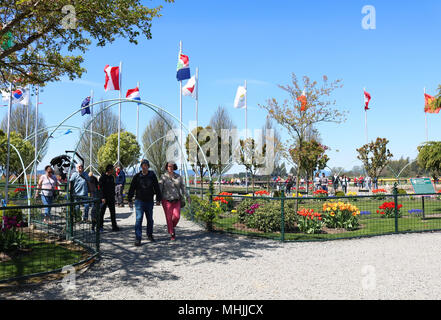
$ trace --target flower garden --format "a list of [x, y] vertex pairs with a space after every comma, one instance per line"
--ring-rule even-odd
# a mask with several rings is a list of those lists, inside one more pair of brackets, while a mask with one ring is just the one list
[[210, 224], [210, 230], [290, 241], [327, 240], [379, 235], [401, 232], [412, 232], [441, 230], [441, 198], [438, 194], [424, 195], [417, 195], [397, 193], [396, 198], [383, 189], [378, 189], [371, 195], [354, 195], [338, 197], [330, 196], [324, 191], [314, 192], [311, 197], [304, 195], [298, 198], [288, 197], [272, 197], [268, 191], [264, 190], [242, 196], [224, 193], [212, 197], [211, 207], [208, 195], [203, 199], [193, 194], [192, 210], [198, 211], [197, 207], [204, 203], [204, 207], [211, 217], [204, 220], [196, 219]]

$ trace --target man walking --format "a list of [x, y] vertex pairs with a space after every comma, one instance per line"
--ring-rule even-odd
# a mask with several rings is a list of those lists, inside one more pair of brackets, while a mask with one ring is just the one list
[[116, 195], [116, 202], [119, 207], [124, 207], [123, 199], [123, 195], [124, 187], [126, 182], [126, 178], [125, 173], [119, 165], [116, 169], [116, 191], [115, 189]]
[[[75, 202], [75, 197], [79, 198], [82, 197], [87, 197], [89, 192], [89, 179], [88, 175], [84, 171], [83, 164], [77, 164], [76, 169], [78, 170], [72, 174], [70, 179], [70, 183], [71, 191]], [[89, 208], [89, 204], [87, 202], [84, 206], [83, 221], [87, 221], [88, 219]], [[75, 206], [75, 210], [80, 210], [79, 206]], [[76, 199], [80, 201], [82, 199]]]
[[102, 202], [100, 216], [101, 216], [100, 225], [100, 230], [102, 233], [103, 229], [104, 217], [107, 206], [108, 207], [111, 215], [112, 231], [118, 231], [120, 230], [116, 223], [115, 200], [115, 182], [113, 174], [114, 174], [114, 168], [112, 164], [108, 164], [105, 169], [105, 174], [101, 175], [99, 182], [99, 189], [101, 201]]
[[135, 232], [136, 239], [135, 242], [135, 246], [140, 246], [142, 237], [142, 227], [143, 215], [146, 214], [147, 224], [147, 236], [150, 241], [154, 243], [153, 232], [153, 208], [154, 204], [153, 199], [154, 194], [156, 194], [156, 204], [159, 205], [162, 198], [157, 177], [153, 171], [149, 171], [149, 160], [143, 159], [141, 163], [141, 167], [142, 171], [138, 172], [133, 178], [131, 182], [128, 197], [129, 206], [133, 207], [132, 199], [136, 191], [135, 202], [136, 217]]

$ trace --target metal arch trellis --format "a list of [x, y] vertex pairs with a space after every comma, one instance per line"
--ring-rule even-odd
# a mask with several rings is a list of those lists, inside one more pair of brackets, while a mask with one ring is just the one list
[[[130, 99], [110, 99], [106, 100], [103, 100], [92, 104], [86, 107], [91, 107], [98, 104], [109, 103], [111, 104], [107, 106], [94, 115], [92, 119], [88, 123], [85, 128], [89, 128], [91, 124], [99, 114], [117, 104], [122, 103], [134, 103], [143, 105], [153, 111], [165, 121], [170, 128], [173, 128], [166, 119], [157, 111], [162, 111], [178, 122], [189, 134], [195, 142], [198, 148], [203, 151], [201, 147], [197, 140], [191, 131], [177, 118], [172, 114], [166, 110], [160, 107], [155, 105], [148, 102]], [[48, 136], [39, 150], [36, 156], [36, 160], [40, 155], [41, 151], [45, 146], [50, 138], [56, 130], [62, 126], [65, 122], [78, 113], [83, 109], [87, 108], [85, 107], [77, 110], [72, 113], [56, 126], [54, 130]], [[184, 160], [185, 170], [185, 174], [187, 186], [189, 185], [188, 176], [187, 161]], [[72, 160], [68, 172], [68, 177], [72, 170], [73, 162]], [[186, 154], [183, 152], [182, 145], [178, 143], [182, 155]], [[205, 162], [208, 166], [208, 162], [203, 152], [202, 153]], [[85, 132], [83, 130], [79, 140], [80, 142]], [[75, 151], [76, 152], [80, 143], [78, 141]], [[209, 172], [209, 176], [210, 182], [212, 179], [211, 174]], [[177, 138], [175, 133], [174, 137], [176, 142]], [[69, 184], [67, 184], [67, 192], [69, 187]], [[75, 157], [75, 153], [74, 153], [73, 157]]]
[[[29, 182], [28, 181], [26, 173], [24, 176], [26, 188], [27, 196], [28, 207], [29, 206], [31, 205], [30, 202], [31, 195]], [[14, 149], [18, 156], [20, 160], [24, 172], [26, 171], [23, 160], [20, 153], [16, 147], [11, 143], [10, 142], [10, 146]], [[28, 225], [30, 222], [30, 212], [28, 209]], [[4, 222], [2, 219], [2, 227], [4, 227]], [[4, 144], [3, 142], [2, 146]]]
[[[37, 136], [46, 133], [46, 130], [52, 128], [56, 128], [56, 130], [63, 128], [73, 129], [77, 130], [91, 133], [100, 136], [105, 139], [106, 137], [98, 132], [74, 126], [68, 125], [62, 125], [60, 126], [48, 126], [44, 128], [39, 129], [37, 133]], [[26, 141], [32, 140], [35, 136], [36, 134], [34, 132], [23, 139]], [[22, 176], [25, 171], [25, 170], [13, 180], [12, 183], [14, 183]], [[31, 166], [32, 166], [36, 159], [32, 159], [34, 160], [26, 167], [26, 171]], [[32, 176], [34, 169], [34, 165], [30, 173]], [[52, 136], [48, 136], [49, 139]], [[52, 134], [54, 133], [53, 131]]]

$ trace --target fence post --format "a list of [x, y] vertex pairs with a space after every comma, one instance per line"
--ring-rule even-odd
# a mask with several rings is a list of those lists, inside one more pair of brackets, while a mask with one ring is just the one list
[[395, 233], [398, 233], [399, 229], [398, 228], [398, 191], [397, 184], [395, 181], [393, 190], [394, 200], [394, 205], [395, 223]]
[[284, 209], [285, 193], [283, 188], [282, 187], [281, 194], [281, 230], [281, 241], [284, 242], [285, 240], [285, 224]]
[[422, 199], [422, 212], [423, 210], [422, 215], [422, 220], [425, 220], [425, 198], [424, 200], [425, 196], [423, 194]]
[[210, 205], [212, 204], [213, 200], [213, 193], [214, 195], [213, 184], [211, 180], [210, 179], [209, 188], [209, 201]]
[[101, 219], [101, 212], [100, 208], [101, 200], [98, 196], [95, 200], [95, 204], [94, 205], [96, 206], [95, 213], [95, 222], [96, 242], [96, 250], [99, 255], [100, 251], [100, 239]]

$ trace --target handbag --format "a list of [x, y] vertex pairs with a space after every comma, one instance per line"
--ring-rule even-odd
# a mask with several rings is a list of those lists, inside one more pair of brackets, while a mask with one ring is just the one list
[[186, 206], [186, 202], [184, 197], [181, 196], [180, 200], [181, 204], [181, 206], [179, 207], [184, 208]]

